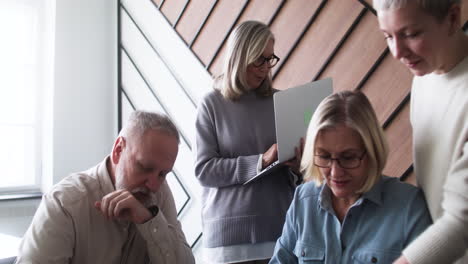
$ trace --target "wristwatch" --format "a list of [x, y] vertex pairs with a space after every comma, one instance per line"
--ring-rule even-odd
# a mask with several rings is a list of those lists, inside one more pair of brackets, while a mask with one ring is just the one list
[[158, 207], [154, 205], [155, 206], [151, 206], [147, 208], [150, 212], [152, 215], [152, 217], [154, 217], [158, 214], [159, 210], [159, 208]]

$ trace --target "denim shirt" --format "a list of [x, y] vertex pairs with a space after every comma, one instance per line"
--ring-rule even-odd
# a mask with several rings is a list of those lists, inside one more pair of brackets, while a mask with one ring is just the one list
[[269, 263], [326, 263], [333, 264], [344, 263], [391, 263], [400, 256], [403, 249], [427, 227], [432, 223], [428, 209], [421, 190], [413, 186], [401, 182], [397, 179], [383, 176], [370, 190], [362, 195], [350, 208], [341, 223], [334, 212], [331, 201], [331, 191], [326, 184], [318, 187], [313, 182], [305, 183], [296, 189], [295, 195], [287, 214], [281, 237], [277, 241], [273, 257]]

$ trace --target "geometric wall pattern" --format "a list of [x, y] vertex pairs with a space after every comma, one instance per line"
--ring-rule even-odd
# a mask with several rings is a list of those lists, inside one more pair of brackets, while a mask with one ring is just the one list
[[[416, 184], [412, 167], [411, 144], [411, 127], [409, 121], [409, 102], [412, 74], [391, 57], [371, 6], [372, 0], [156, 0], [121, 0], [119, 10], [119, 43], [120, 47], [119, 66], [119, 87], [120, 121], [124, 122], [128, 113], [135, 109], [147, 109], [165, 112], [174, 120], [183, 138], [173, 173], [167, 178], [175, 197], [180, 219], [189, 243], [198, 259], [201, 233], [200, 206], [200, 189], [193, 172], [193, 156], [191, 152], [197, 103], [203, 94], [211, 89], [212, 76], [219, 73], [228, 35], [237, 24], [243, 21], [254, 19], [268, 24], [275, 36], [275, 52], [281, 59], [278, 65], [273, 68], [273, 87], [282, 90], [314, 80], [332, 77], [335, 91], [344, 90], [361, 90], [367, 95], [376, 111], [380, 122], [386, 133], [390, 147], [389, 161], [383, 173]], [[462, 20], [467, 27], [468, 11], [468, 0], [463, 0]]]
[[[181, 134], [181, 143], [179, 147], [179, 153], [172, 172], [168, 175], [167, 180], [174, 195], [178, 216], [189, 244], [193, 249], [195, 253], [199, 253], [201, 230], [201, 207], [199, 199], [201, 195], [201, 190], [193, 171], [192, 139], [194, 134], [194, 125], [196, 110], [196, 105], [200, 97], [209, 89], [212, 79], [204, 67], [186, 46], [160, 12], [151, 1], [130, 1], [121, 1], [119, 9], [119, 53], [120, 80], [119, 87], [120, 116], [121, 126], [126, 121], [129, 113], [135, 109], [159, 111], [165, 113], [173, 120]], [[200, 254], [196, 254], [198, 260]]]

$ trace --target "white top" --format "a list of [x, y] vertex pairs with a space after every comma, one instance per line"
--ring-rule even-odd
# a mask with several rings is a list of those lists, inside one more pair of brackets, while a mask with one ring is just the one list
[[434, 224], [402, 252], [411, 264], [428, 263], [453, 263], [465, 254], [464, 258], [455, 263], [468, 263], [468, 193], [468, 57], [467, 57], [448, 73], [440, 75], [432, 74], [414, 78], [413, 82], [411, 102], [411, 122], [413, 130], [414, 156], [414, 164], [416, 176], [419, 186], [423, 189]]
[[234, 263], [248, 261], [270, 259], [273, 253], [275, 245], [275, 242], [262, 242], [264, 243], [250, 244], [244, 244], [228, 246], [212, 248], [203, 248], [203, 258], [206, 264], [213, 264]]

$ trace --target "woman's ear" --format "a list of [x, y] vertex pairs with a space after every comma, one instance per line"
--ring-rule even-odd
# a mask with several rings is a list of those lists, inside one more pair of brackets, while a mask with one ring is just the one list
[[449, 25], [449, 36], [451, 36], [461, 29], [461, 5], [458, 3], [454, 3], [450, 6], [447, 17]]
[[116, 140], [113, 147], [111, 155], [111, 159], [113, 164], [118, 164], [120, 160], [122, 153], [125, 148], [126, 142], [124, 137], [123, 136], [119, 136]]

